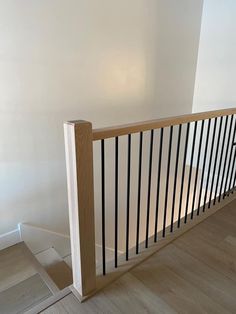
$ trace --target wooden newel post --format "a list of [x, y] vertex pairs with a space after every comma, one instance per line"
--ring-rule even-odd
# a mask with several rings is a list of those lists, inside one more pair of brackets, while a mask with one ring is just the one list
[[95, 235], [94, 212], [94, 196], [93, 173], [93, 156], [92, 123], [85, 121], [73, 121], [64, 124], [65, 138], [66, 156], [68, 195], [69, 207], [70, 229], [72, 259], [73, 279], [74, 288], [78, 291], [81, 296], [87, 295], [96, 288], [96, 270], [95, 247]]

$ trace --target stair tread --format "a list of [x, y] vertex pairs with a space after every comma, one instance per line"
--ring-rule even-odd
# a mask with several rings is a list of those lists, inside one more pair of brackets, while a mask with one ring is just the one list
[[0, 251], [0, 292], [1, 292], [7, 289], [36, 274], [37, 272], [35, 268], [32, 263], [26, 255], [24, 251], [24, 247], [22, 243], [15, 245]]
[[36, 274], [31, 277], [15, 285], [0, 293], [0, 303], [1, 313], [13, 314], [14, 313], [23, 313], [27, 310], [35, 306], [52, 295], [52, 293], [42, 279], [39, 274]]
[[57, 263], [46, 267], [46, 270], [49, 275], [53, 280], [55, 282], [59, 289], [63, 289], [73, 283], [72, 271], [68, 265], [63, 261], [61, 261]]

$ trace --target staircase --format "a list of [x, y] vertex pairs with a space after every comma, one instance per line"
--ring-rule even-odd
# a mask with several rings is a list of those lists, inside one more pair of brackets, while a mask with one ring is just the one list
[[[71, 292], [71, 286], [73, 282], [72, 271], [70, 240], [69, 236], [58, 233], [29, 224], [20, 224], [19, 226], [22, 242], [2, 250], [0, 250], [0, 313], [9, 314], [14, 313], [37, 313], [55, 302]], [[97, 258], [96, 263], [98, 270], [101, 266], [102, 261], [101, 256], [101, 246], [96, 245], [96, 254]], [[114, 250], [107, 248], [106, 252], [108, 260], [113, 260]]]
[[[67, 264], [63, 261], [54, 261], [54, 263], [49, 263], [43, 267], [38, 260], [27, 247], [24, 242], [22, 242], [0, 251], [0, 312], [6, 314], [24, 313], [33, 309], [47, 300], [58, 295], [62, 289], [72, 284], [72, 277], [71, 270]], [[50, 252], [49, 257], [52, 256], [52, 252]], [[49, 252], [44, 252], [45, 256]], [[42, 259], [43, 252], [40, 257]]]

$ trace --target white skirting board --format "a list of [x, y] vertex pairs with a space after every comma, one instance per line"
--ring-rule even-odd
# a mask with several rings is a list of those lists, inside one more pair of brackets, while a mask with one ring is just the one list
[[18, 229], [16, 229], [12, 231], [4, 234], [0, 235], [0, 250], [1, 250], [16, 244], [22, 241], [21, 238], [20, 234], [20, 230]]
[[59, 254], [63, 258], [70, 254], [70, 239], [69, 235], [59, 233], [26, 223], [20, 223], [20, 229], [22, 241], [24, 241], [34, 255], [53, 247]]
[[[69, 261], [68, 264], [70, 264], [70, 258], [71, 252], [70, 243], [70, 239], [69, 235], [66, 235], [59, 233], [26, 223], [21, 223], [23, 224], [19, 224], [20, 228], [21, 236], [22, 241], [24, 241], [34, 255], [38, 255], [38, 254], [51, 248], [54, 248], [60, 256], [61, 258]], [[101, 255], [102, 250], [101, 245], [96, 245], [96, 262], [98, 266], [102, 260], [102, 253]], [[114, 249], [106, 247], [106, 255], [107, 261], [114, 259]], [[119, 251], [118, 254], [122, 254], [124, 252]]]

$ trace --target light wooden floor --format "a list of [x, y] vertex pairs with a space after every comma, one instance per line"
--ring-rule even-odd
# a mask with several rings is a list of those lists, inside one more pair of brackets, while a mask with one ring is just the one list
[[24, 243], [21, 243], [0, 251], [0, 313], [3, 314], [23, 313], [53, 295], [52, 291], [50, 289], [51, 285], [47, 286], [41, 276], [45, 274], [41, 272], [42, 269], [32, 262], [31, 256]]
[[56, 294], [62, 289], [72, 283], [72, 279], [71, 270], [64, 261], [56, 263], [44, 269], [23, 242], [0, 251], [0, 314], [9, 314], [24, 313], [44, 301]]
[[74, 296], [70, 294], [43, 312], [45, 314], [67, 313], [71, 314], [90, 313], [172, 313], [190, 314], [209, 313], [215, 314], [236, 313], [236, 200], [161, 250], [144, 262], [99, 293], [83, 303], [79, 303]]

